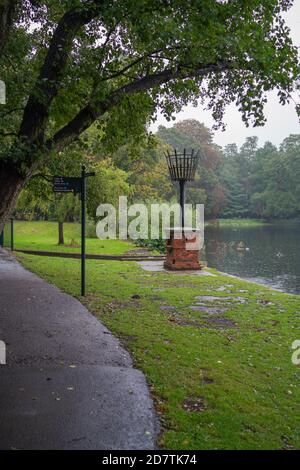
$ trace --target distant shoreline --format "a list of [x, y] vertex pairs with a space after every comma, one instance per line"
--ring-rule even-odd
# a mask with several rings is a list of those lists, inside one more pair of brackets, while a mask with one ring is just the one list
[[209, 219], [205, 221], [205, 226], [268, 226], [278, 224], [285, 224], [300, 223], [300, 219], [275, 219], [269, 220], [265, 219], [237, 218], [230, 218], [226, 219], [222, 218], [215, 219]]

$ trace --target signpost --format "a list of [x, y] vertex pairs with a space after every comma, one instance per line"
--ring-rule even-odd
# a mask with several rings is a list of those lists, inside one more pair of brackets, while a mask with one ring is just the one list
[[72, 177], [54, 176], [53, 179], [53, 191], [59, 193], [70, 193], [68, 192], [80, 193], [81, 191], [81, 187], [82, 181], [80, 177]]
[[[11, 251], [14, 251], [14, 220], [12, 216], [10, 219], [10, 247]], [[0, 247], [4, 248], [4, 227], [1, 233], [0, 231]], [[5, 223], [4, 226], [5, 228]]]
[[81, 194], [81, 295], [85, 297], [85, 269], [86, 251], [85, 247], [86, 219], [86, 178], [89, 177], [95, 176], [95, 172], [86, 173], [86, 169], [85, 165], [82, 165], [81, 177], [75, 177], [53, 176], [53, 191], [56, 193], [68, 193], [72, 192]]

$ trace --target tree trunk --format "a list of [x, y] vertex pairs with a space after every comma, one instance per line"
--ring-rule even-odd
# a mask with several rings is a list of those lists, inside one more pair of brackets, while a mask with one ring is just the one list
[[60, 245], [64, 245], [64, 237], [63, 226], [63, 222], [58, 222], [58, 233], [59, 237], [58, 244]]
[[7, 41], [8, 37], [12, 24], [13, 16], [16, 5], [16, 1], [14, 0], [1, 0], [0, 5], [0, 56], [2, 53], [4, 48]]
[[17, 201], [18, 196], [26, 180], [14, 169], [12, 164], [6, 163], [4, 160], [0, 159], [0, 232], [2, 231], [5, 223], [10, 217], [15, 206]]

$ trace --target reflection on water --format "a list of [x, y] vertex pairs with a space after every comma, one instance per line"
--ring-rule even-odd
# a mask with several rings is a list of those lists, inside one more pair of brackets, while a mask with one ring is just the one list
[[205, 230], [205, 248], [204, 255], [209, 265], [221, 271], [260, 283], [267, 284], [275, 288], [292, 293], [300, 294], [300, 254], [299, 250], [300, 242], [300, 223], [292, 223], [288, 222], [269, 225], [241, 227], [227, 226], [222, 227], [208, 226]]

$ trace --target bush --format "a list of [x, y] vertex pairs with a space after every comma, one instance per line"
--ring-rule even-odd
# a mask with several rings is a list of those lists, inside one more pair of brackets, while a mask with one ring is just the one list
[[166, 251], [166, 240], [165, 240], [161, 238], [159, 239], [154, 240], [148, 239], [141, 239], [135, 240], [135, 244], [138, 246], [145, 247], [151, 250], [158, 251], [161, 253], [165, 253]]

